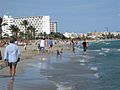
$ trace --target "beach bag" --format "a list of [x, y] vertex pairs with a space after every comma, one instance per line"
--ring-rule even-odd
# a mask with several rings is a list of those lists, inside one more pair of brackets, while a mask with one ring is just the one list
[[18, 58], [17, 62], [20, 62], [20, 58]]

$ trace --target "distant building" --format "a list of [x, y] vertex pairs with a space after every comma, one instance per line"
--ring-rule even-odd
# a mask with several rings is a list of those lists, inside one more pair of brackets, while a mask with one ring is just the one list
[[9, 35], [10, 37], [12, 35], [11, 30], [9, 28], [10, 25], [15, 25], [21, 30], [19, 31], [25, 32], [25, 28], [22, 24], [21, 26], [22, 21], [27, 20], [29, 24], [28, 26], [30, 26], [30, 25], [34, 27], [36, 31], [35, 30], [37, 36], [40, 32], [41, 33], [47, 32], [45, 33], [50, 34], [50, 32], [57, 32], [57, 22], [54, 22], [50, 20], [50, 16], [39, 16], [25, 17], [13, 18], [10, 16], [4, 15], [3, 20], [4, 22], [8, 24], [8, 25], [2, 27], [3, 31], [4, 31], [3, 34], [4, 36], [5, 33]]
[[89, 32], [88, 35], [89, 38], [95, 38], [93, 39], [98, 38], [104, 37], [102, 36], [103, 34], [103, 32]]
[[79, 35], [75, 33], [71, 33], [65, 32], [63, 35], [68, 38], [77, 38], [78, 36]]
[[2, 35], [6, 34], [10, 36], [12, 35], [11, 31], [9, 27], [12, 25], [14, 25], [14, 19], [10, 16], [4, 15], [3, 18], [3, 23], [6, 23], [8, 25], [2, 26]]
[[33, 26], [36, 30], [36, 34], [38, 34], [42, 32], [42, 33], [47, 32], [45, 33], [50, 34], [50, 16], [35, 16], [31, 17], [24, 17], [18, 18], [14, 18], [14, 24], [18, 26], [18, 27], [21, 31], [25, 31], [25, 28], [22, 24], [21, 26], [22, 21], [27, 20], [29, 24], [29, 25]]
[[50, 32], [57, 32], [57, 22], [51, 21], [50, 24]]

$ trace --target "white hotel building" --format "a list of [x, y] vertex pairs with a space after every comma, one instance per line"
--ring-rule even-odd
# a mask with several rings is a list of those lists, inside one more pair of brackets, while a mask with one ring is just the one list
[[[9, 26], [12, 25], [17, 25], [17, 27], [21, 30], [19, 31], [25, 32], [25, 28], [22, 24], [21, 26], [22, 21], [27, 20], [29, 25], [27, 26], [31, 26], [30, 25], [34, 27], [35, 29], [36, 35], [37, 35], [42, 32], [42, 33], [45, 32], [48, 34], [50, 34], [51, 30], [52, 32], [56, 32], [57, 28], [57, 27], [56, 23], [53, 23], [50, 18], [50, 16], [40, 16], [26, 17], [17, 18], [13, 18], [10, 16], [8, 16], [4, 15], [3, 20], [3, 22], [9, 24], [7, 25], [2, 27], [3, 31], [3, 36], [6, 32], [9, 36], [13, 35], [11, 34], [11, 30], [9, 30]], [[56, 28], [55, 26], [56, 24]]]
[[14, 25], [14, 19], [10, 16], [4, 15], [3, 19], [3, 23], [6, 23], [8, 25], [2, 26], [2, 35], [7, 34], [10, 36], [12, 35], [11, 31], [9, 27], [12, 25]]

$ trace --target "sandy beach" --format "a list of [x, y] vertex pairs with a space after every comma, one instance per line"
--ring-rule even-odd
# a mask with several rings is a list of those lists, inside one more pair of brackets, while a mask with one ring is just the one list
[[[54, 48], [50, 52], [52, 53], [47, 53], [47, 52], [41, 55], [39, 53], [37, 49], [37, 45], [31, 44], [33, 45], [28, 45], [27, 47], [27, 51], [24, 50], [23, 46], [19, 46], [21, 53], [21, 60], [18, 64], [17, 66], [15, 79], [14, 81], [10, 80], [9, 71], [9, 67], [4, 66], [4, 60], [2, 60], [0, 61], [0, 65], [2, 65], [5, 67], [1, 68], [0, 73], [0, 79], [1, 83], [0, 88], [2, 90], [28, 90], [26, 89], [33, 90], [57, 90], [56, 84], [55, 86], [54, 83], [48, 80], [38, 72], [40, 70], [36, 69], [37, 65], [35, 66], [32, 65], [32, 63], [37, 63], [42, 62], [44, 61], [40, 59], [42, 58], [46, 60], [49, 60], [49, 55], [54, 54], [54, 57], [56, 57], [56, 51], [57, 49], [61, 49], [60, 45], [59, 47], [54, 46]], [[5, 47], [3, 47], [1, 49], [2, 55], [4, 58], [4, 53]], [[45, 48], [48, 50], [48, 47]]]
[[[34, 44], [29, 46], [25, 52], [23, 48], [23, 47], [20, 46], [21, 50], [21, 61], [18, 63], [17, 70], [15, 77], [15, 80], [10, 80], [9, 72], [9, 68], [7, 67], [6, 67], [0, 70], [0, 90], [28, 90], [26, 89], [33, 90], [114, 90], [114, 87], [118, 87], [118, 89], [116, 90], [119, 90], [119, 68], [120, 68], [119, 63], [119, 51], [120, 53], [119, 45], [119, 41], [108, 41], [106, 42], [101, 42], [93, 43], [89, 44], [89, 47], [86, 53], [84, 53], [81, 47], [76, 47], [76, 51], [75, 54], [71, 51], [70, 52], [70, 47], [67, 45], [54, 46], [52, 51], [50, 52], [52, 53], [47, 53], [39, 54], [37, 50], [37, 45], [35, 48]], [[60, 49], [63, 48], [63, 54], [57, 57], [56, 52], [57, 49]], [[112, 46], [113, 44], [114, 48], [110, 46]], [[113, 74], [113, 71], [117, 71], [115, 72]], [[116, 57], [116, 60], [113, 59]], [[110, 48], [105, 48], [108, 47]], [[107, 77], [106, 75], [107, 72]]]

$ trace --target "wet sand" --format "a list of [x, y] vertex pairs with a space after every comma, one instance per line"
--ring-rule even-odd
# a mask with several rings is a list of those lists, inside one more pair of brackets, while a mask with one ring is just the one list
[[[42, 66], [43, 65], [38, 65], [38, 63], [41, 64], [40, 62], [44, 62], [42, 61], [47, 60], [49, 63], [49, 55], [51, 55], [47, 53], [41, 54], [43, 55], [38, 54], [37, 47], [33, 47], [33, 45], [31, 45], [27, 48], [27, 52], [26, 50], [25, 52], [23, 47], [20, 47], [21, 53], [21, 61], [18, 63], [16, 73], [14, 82], [13, 80], [10, 80], [9, 69], [9, 67], [5, 67], [0, 70], [0, 90], [28, 90], [26, 89], [33, 90], [57, 90], [57, 88], [55, 84], [51, 81], [46, 78], [48, 77], [46, 77], [41, 74], [40, 73], [40, 69], [48, 67], [47, 64]], [[2, 54], [2, 56], [4, 56], [4, 52], [5, 48], [1, 48]], [[52, 51], [56, 58], [56, 55], [54, 51], [54, 50]]]
[[[74, 55], [73, 53], [69, 51], [65, 51], [62, 56], [60, 56], [56, 57], [56, 52], [54, 52], [50, 54], [41, 54], [43, 55], [34, 54], [32, 54], [36, 56], [26, 58], [20, 62], [19, 62], [17, 67], [15, 79], [14, 81], [10, 80], [9, 72], [9, 68], [7, 67], [0, 70], [0, 90], [79, 90], [80, 86], [81, 87], [81, 90], [85, 90], [86, 89], [82, 89], [83, 87], [86, 88], [86, 83], [91, 83], [91, 82], [94, 78], [94, 72], [89, 70], [83, 66], [88, 62], [88, 61], [86, 56], [80, 55], [78, 51], [78, 55]], [[93, 86], [90, 84], [89, 84], [89, 85]], [[76, 89], [77, 87], [78, 89]]]
[[[35, 63], [33, 64], [37, 63], [36, 64], [40, 61], [38, 60], [36, 60], [36, 56], [32, 58], [27, 60], [27, 59], [23, 61], [19, 62], [17, 67], [15, 79], [14, 81], [12, 80], [10, 80], [9, 72], [9, 68], [7, 67], [1, 70], [0, 71], [0, 90], [28, 90], [26, 89], [31, 90], [56, 90], [56, 86], [50, 81], [45, 77], [40, 74], [40, 68], [37, 68], [39, 67], [32, 64]], [[38, 57], [40, 57], [39, 54]]]

